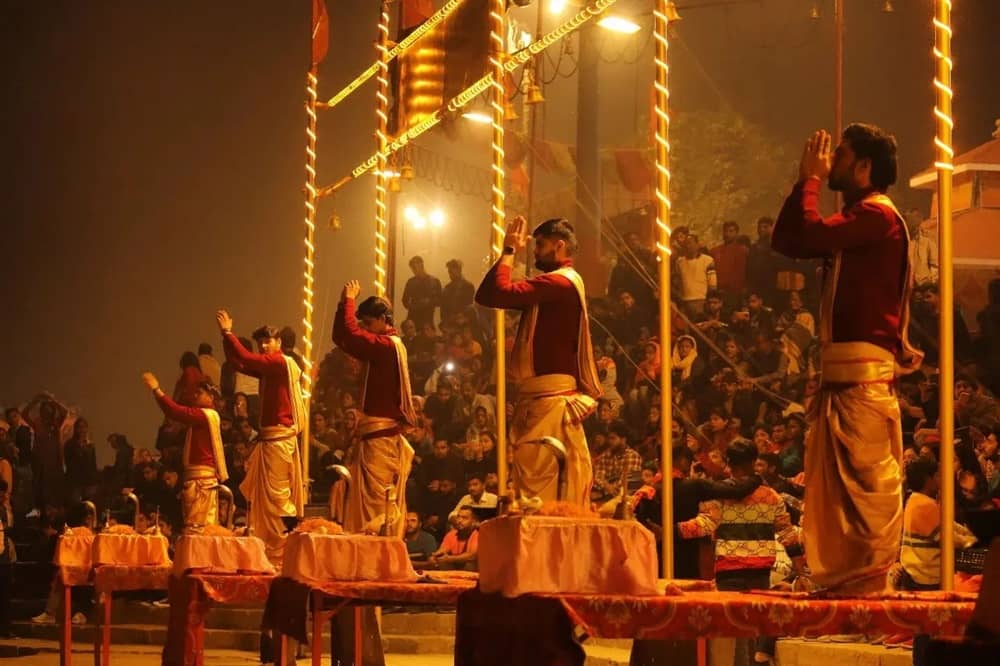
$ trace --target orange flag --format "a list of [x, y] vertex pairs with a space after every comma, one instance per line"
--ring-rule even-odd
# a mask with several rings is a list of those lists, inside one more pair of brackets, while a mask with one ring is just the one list
[[402, 4], [401, 27], [401, 31], [405, 33], [408, 30], [422, 23], [433, 14], [433, 4], [432, 0], [403, 0]]
[[329, 44], [329, 18], [326, 9], [326, 4], [325, 0], [313, 0], [312, 5], [312, 28], [311, 32], [312, 38], [311, 56], [313, 66], [317, 65], [323, 61], [327, 55]]

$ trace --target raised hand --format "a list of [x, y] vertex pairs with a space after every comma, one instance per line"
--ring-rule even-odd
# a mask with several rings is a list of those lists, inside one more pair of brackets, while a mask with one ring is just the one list
[[224, 333], [232, 331], [233, 326], [233, 320], [228, 311], [224, 309], [219, 309], [216, 314], [216, 318], [220, 331]]
[[813, 177], [823, 180], [829, 175], [831, 168], [831, 155], [832, 139], [829, 133], [824, 130], [818, 130], [806, 141], [800, 164], [800, 179], [804, 180]]
[[361, 289], [360, 282], [357, 280], [349, 280], [344, 286], [341, 296], [341, 300], [352, 299], [356, 299], [360, 293]]
[[520, 250], [526, 247], [527, 243], [527, 220], [522, 216], [519, 215], [514, 217], [507, 227], [504, 239], [504, 247], [512, 247], [516, 251]]
[[156, 391], [159, 387], [159, 383], [157, 379], [153, 373], [149, 372], [144, 372], [142, 375], [142, 379], [145, 385], [152, 391]]

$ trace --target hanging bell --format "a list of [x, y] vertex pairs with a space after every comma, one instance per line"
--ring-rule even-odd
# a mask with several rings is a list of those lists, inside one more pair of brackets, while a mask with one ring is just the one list
[[400, 192], [402, 189], [399, 176], [394, 176], [389, 179], [388, 187], [388, 191], [396, 193]]
[[504, 106], [504, 116], [505, 120], [509, 121], [516, 120], [519, 118], [516, 107], [510, 100], [506, 100]]
[[669, 1], [665, 11], [665, 15], [669, 24], [678, 21], [683, 20], [674, 1]]
[[415, 177], [415, 171], [414, 167], [410, 164], [406, 164], [401, 167], [400, 172], [400, 177], [404, 180], [413, 180]]
[[814, 2], [811, 8], [809, 17], [813, 20], [817, 20], [821, 18], [821, 14], [820, 9], [818, 3]]
[[885, 13], [891, 13], [895, 12], [895, 8], [892, 0], [885, 0], [882, 7], [882, 11]]
[[339, 214], [335, 211], [330, 217], [328, 222], [330, 230], [338, 231], [342, 229], [342, 222]]
[[540, 87], [536, 84], [531, 84], [527, 90], [526, 103], [532, 105], [541, 103], [545, 101]]

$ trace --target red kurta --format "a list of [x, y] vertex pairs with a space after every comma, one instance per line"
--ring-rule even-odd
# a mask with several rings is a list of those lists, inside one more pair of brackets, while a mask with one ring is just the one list
[[362, 410], [366, 415], [393, 419], [401, 423], [407, 422], [400, 408], [402, 400], [400, 371], [395, 346], [389, 335], [397, 335], [393, 328], [385, 334], [374, 334], [360, 327], [356, 315], [356, 304], [354, 299], [347, 299], [339, 304], [333, 328], [333, 341], [349, 355], [369, 364], [365, 393], [362, 397]]
[[722, 244], [711, 249], [710, 252], [715, 264], [718, 288], [726, 293], [742, 292], [746, 285], [749, 249], [741, 243], [734, 241], [727, 244]]
[[293, 409], [289, 386], [288, 371], [285, 358], [281, 353], [263, 354], [251, 352], [242, 345], [234, 334], [230, 332], [222, 337], [227, 360], [240, 372], [261, 379], [260, 390], [260, 427], [279, 426], [290, 427], [294, 425]]
[[[578, 358], [578, 334], [582, 309], [576, 289], [570, 281], [563, 276], [545, 273], [524, 280], [512, 281], [511, 268], [498, 262], [489, 271], [478, 288], [475, 299], [480, 305], [498, 309], [515, 309], [526, 310], [534, 305], [538, 305], [538, 316], [532, 345], [535, 375], [558, 374], [571, 375], [579, 381]], [[572, 266], [572, 261], [566, 261], [563, 266]]]
[[199, 465], [215, 468], [216, 464], [209, 422], [203, 410], [199, 408], [188, 407], [180, 405], [165, 394], [155, 394], [156, 399], [162, 411], [168, 418], [190, 426], [191, 439], [188, 464]]
[[901, 348], [901, 317], [907, 261], [907, 244], [905, 232], [895, 212], [885, 205], [872, 201], [845, 201], [843, 211], [824, 220], [819, 211], [820, 180], [811, 178], [795, 185], [785, 202], [774, 227], [771, 242], [774, 249], [791, 258], [810, 258], [827, 257], [841, 250], [841, 266], [834, 303], [832, 330], [832, 342], [868, 342], [895, 353]]

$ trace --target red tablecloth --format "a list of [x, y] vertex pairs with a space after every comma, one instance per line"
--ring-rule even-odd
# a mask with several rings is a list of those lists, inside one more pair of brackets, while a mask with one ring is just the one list
[[975, 601], [967, 596], [936, 592], [900, 594], [882, 598], [845, 598], [815, 599], [803, 594], [717, 592], [687, 592], [682, 595], [655, 597], [635, 597], [556, 595], [549, 597], [560, 602], [573, 621], [589, 635], [610, 638], [670, 639], [679, 640], [709, 637], [753, 637], [763, 635], [812, 637], [835, 634], [912, 634], [923, 633], [945, 636], [961, 636], [971, 617]]
[[134, 590], [167, 590], [171, 570], [171, 566], [138, 566], [113, 564], [94, 567], [93, 578], [96, 592], [98, 596], [117, 591]]
[[206, 615], [212, 603], [225, 604], [265, 604], [274, 576], [266, 574], [231, 575], [225, 574], [190, 574], [181, 577], [171, 576], [169, 582], [170, 614], [166, 642], [162, 656], [162, 666], [202, 666], [204, 659], [204, 625]]
[[630, 597], [603, 595], [528, 595], [512, 599], [473, 591], [463, 593], [458, 604], [456, 647], [456, 666], [518, 663], [525, 666], [582, 663], [582, 652], [577, 653], [572, 640], [573, 626], [592, 637], [658, 640], [689, 640], [710, 637], [813, 636], [836, 634], [901, 634], [962, 635], [972, 615], [975, 600], [970, 596], [936, 592], [899, 594], [884, 598], [812, 598], [797, 594], [718, 592], [692, 592], [654, 597]]
[[389, 583], [370, 581], [332, 581], [321, 584], [307, 585], [287, 577], [279, 577], [274, 580], [267, 602], [263, 622], [265, 628], [270, 628], [304, 642], [308, 642], [307, 634], [309, 598], [313, 591], [320, 591], [325, 597], [324, 607], [328, 609], [340, 607], [348, 603], [374, 605], [386, 604], [455, 606], [461, 593], [475, 588], [477, 581], [476, 575], [454, 572], [436, 572], [432, 575], [442, 583]]
[[58, 570], [60, 580], [64, 586], [68, 587], [93, 585], [93, 569], [89, 567], [59, 566]]

